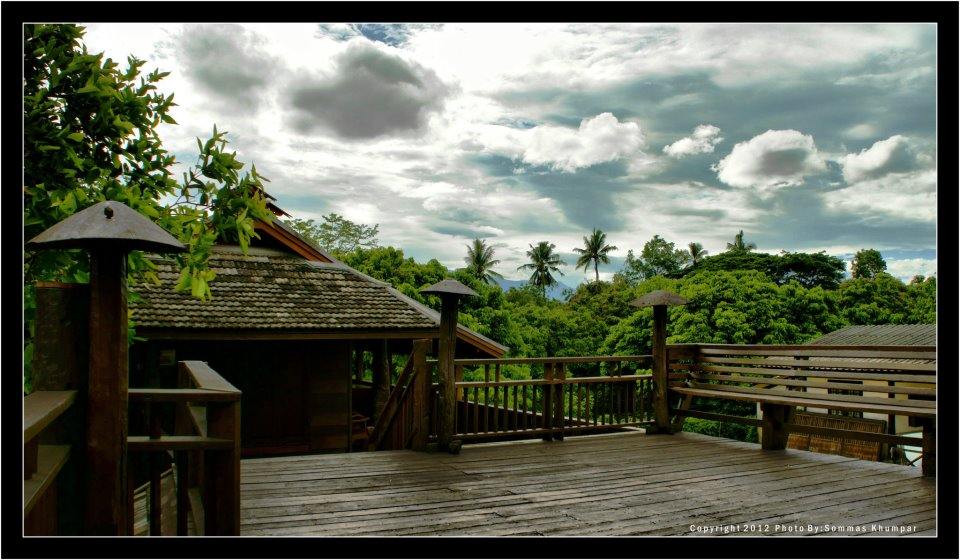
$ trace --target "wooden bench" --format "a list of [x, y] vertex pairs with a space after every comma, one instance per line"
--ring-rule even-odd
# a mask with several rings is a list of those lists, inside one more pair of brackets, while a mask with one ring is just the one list
[[[760, 427], [762, 449], [784, 449], [790, 432], [841, 437], [853, 437], [862, 441], [876, 441], [893, 445], [918, 445], [923, 449], [922, 470], [924, 476], [935, 476], [936, 372], [936, 347], [891, 346], [875, 347], [764, 345], [697, 345], [693, 352], [686, 344], [676, 359], [671, 359], [669, 390], [682, 401], [672, 412], [678, 419], [687, 416], [746, 423]], [[910, 425], [923, 426], [923, 440], [890, 433], [881, 434], [797, 424], [791, 421], [794, 409], [803, 409], [886, 415], [893, 429], [896, 416], [909, 417]], [[761, 418], [749, 418], [697, 411], [690, 408], [694, 397], [733, 400], [759, 403]]]

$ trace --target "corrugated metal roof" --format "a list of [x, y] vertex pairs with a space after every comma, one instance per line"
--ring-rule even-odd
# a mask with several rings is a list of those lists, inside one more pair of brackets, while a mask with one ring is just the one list
[[919, 346], [936, 346], [936, 324], [908, 324], [906, 325], [851, 325], [824, 335], [819, 338], [809, 342], [806, 344], [825, 345], [896, 345]]

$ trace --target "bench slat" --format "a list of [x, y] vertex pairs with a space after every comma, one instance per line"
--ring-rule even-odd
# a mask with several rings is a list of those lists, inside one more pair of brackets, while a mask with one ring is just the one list
[[797, 377], [811, 377], [831, 379], [842, 379], [905, 382], [932, 384], [936, 383], [936, 375], [914, 374], [903, 374], [868, 372], [842, 371], [829, 371], [801, 369], [782, 369], [751, 367], [725, 366], [704, 366], [690, 368], [691, 371], [701, 371], [719, 373], [731, 373], [754, 374], [774, 376]]
[[828, 389], [861, 391], [871, 393], [900, 394], [930, 396], [936, 396], [936, 388], [896, 386], [868, 385], [849, 383], [837, 383], [825, 381], [789, 379], [782, 379], [775, 377], [755, 377], [735, 375], [725, 375], [693, 372], [695, 379], [705, 380], [774, 385], [797, 387], [804, 387]]
[[936, 409], [908, 406], [884, 406], [868, 404], [855, 404], [847, 402], [824, 400], [817, 398], [810, 398], [784, 397], [779, 395], [736, 392], [709, 389], [678, 387], [669, 388], [678, 394], [685, 395], [777, 404], [789, 406], [800, 406], [836, 410], [867, 412], [932, 418], [936, 417]]
[[922, 363], [914, 363], [890, 361], [872, 361], [817, 357], [810, 359], [800, 359], [788, 357], [747, 358], [704, 356], [698, 361], [706, 363], [733, 364], [765, 366], [806, 367], [852, 369], [872, 369], [904, 371], [936, 372], [937, 366], [936, 362]]
[[721, 348], [703, 346], [700, 350], [701, 354], [705, 356], [779, 356], [852, 358], [876, 358], [922, 360], [936, 360], [936, 352], [924, 349], [910, 350], [901, 349], [897, 350], [837, 349], [819, 349], [813, 348], [781, 349], [741, 347]]
[[[806, 393], [806, 395], [816, 395], [810, 397], [820, 400], [835, 402], [843, 402], [853, 405], [868, 404], [901, 406], [894, 401], [909, 402], [909, 405], [902, 405], [916, 408], [935, 409], [937, 404], [933, 401], [917, 400], [905, 401], [901, 399], [892, 399], [884, 397], [869, 397], [857, 395], [852, 395], [821, 393]], [[693, 388], [713, 390], [728, 392], [781, 396], [787, 398], [794, 398], [805, 393], [787, 390], [712, 384], [693, 382], [690, 384]], [[805, 395], [799, 398], [807, 398]]]

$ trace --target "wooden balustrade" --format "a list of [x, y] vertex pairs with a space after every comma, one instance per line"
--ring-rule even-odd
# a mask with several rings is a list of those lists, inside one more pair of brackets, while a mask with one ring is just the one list
[[[240, 515], [240, 392], [204, 362], [186, 361], [179, 364], [178, 388], [136, 388], [128, 390], [130, 405], [141, 407], [147, 419], [148, 435], [128, 435], [128, 453], [147, 453], [149, 478], [149, 513], [150, 535], [161, 534], [161, 478], [171, 465], [175, 469], [177, 534], [187, 536], [191, 517], [194, 533], [208, 535], [239, 535]], [[171, 434], [166, 429], [171, 425], [169, 413], [173, 411]], [[127, 532], [133, 533], [133, 514]], [[128, 503], [132, 504], [134, 488], [131, 488]]]
[[58, 477], [70, 457], [72, 447], [69, 442], [53, 441], [60, 439], [54, 434], [57, 421], [75, 404], [77, 391], [65, 391], [37, 391], [25, 397], [23, 401], [24, 413], [23, 424], [24, 457], [23, 472], [24, 479], [23, 498], [24, 532], [28, 535], [52, 535], [58, 533], [57, 497], [58, 491]]
[[434, 401], [430, 395], [430, 373], [426, 366], [426, 354], [432, 344], [430, 340], [415, 340], [413, 350], [406, 363], [378, 418], [370, 437], [370, 450], [382, 450], [411, 448], [421, 450], [425, 448], [430, 434], [435, 433], [430, 431], [429, 410]]
[[[455, 427], [456, 438], [465, 441], [530, 438], [535, 437], [562, 440], [564, 436], [614, 430], [649, 424], [652, 417], [652, 374], [627, 372], [627, 368], [649, 367], [650, 356], [585, 356], [571, 357], [492, 359], [461, 359], [454, 362], [456, 371], [455, 394], [457, 399]], [[504, 366], [519, 366], [528, 379], [505, 379]], [[571, 367], [578, 367], [581, 373], [601, 373], [603, 367], [607, 375], [571, 375]], [[483, 381], [463, 381], [464, 375], [479, 377], [482, 371]], [[542, 373], [537, 379], [531, 376]]]

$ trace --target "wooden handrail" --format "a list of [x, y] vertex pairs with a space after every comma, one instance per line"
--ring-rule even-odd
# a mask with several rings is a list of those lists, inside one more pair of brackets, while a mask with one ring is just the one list
[[27, 443], [31, 441], [75, 402], [77, 395], [77, 391], [36, 391], [23, 398], [23, 434], [24, 442]]
[[400, 404], [403, 400], [412, 384], [414, 373], [414, 356], [411, 352], [394, 388], [391, 392], [385, 405], [374, 426], [370, 439], [372, 448], [379, 447], [390, 426], [395, 419], [400, 408]]
[[[169, 451], [175, 453], [177, 474], [177, 534], [185, 534], [188, 511], [193, 513], [195, 530], [200, 534], [217, 535], [239, 535], [239, 503], [240, 415], [241, 392], [205, 363], [196, 361], [179, 362], [179, 388], [137, 388], [129, 390], [129, 402], [146, 407], [154, 416], [166, 402], [174, 405], [177, 415], [173, 434], [163, 434], [156, 417], [152, 419], [151, 434], [127, 436], [128, 451], [149, 453], [152, 461], [150, 490], [151, 500], [159, 500], [160, 485], [158, 463], [167, 464]], [[151, 534], [158, 533], [160, 509], [151, 509]]]
[[[616, 362], [622, 362], [639, 361], [648, 359], [652, 359], [652, 355], [634, 355], [630, 356], [589, 356], [555, 357], [513, 358], [454, 359], [454, 364], [458, 366], [485, 365], [551, 364]], [[428, 360], [428, 363], [434, 364], [437, 360]]]

